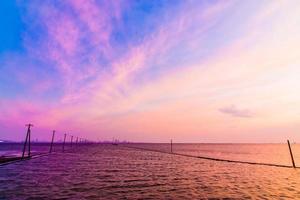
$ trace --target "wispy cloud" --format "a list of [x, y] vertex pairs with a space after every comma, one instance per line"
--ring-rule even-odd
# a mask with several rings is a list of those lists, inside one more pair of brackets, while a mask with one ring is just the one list
[[253, 117], [253, 114], [247, 109], [240, 109], [235, 106], [236, 105], [233, 105], [225, 107], [219, 109], [219, 111], [225, 114], [228, 114], [234, 117], [249, 118]]
[[[133, 133], [148, 134], [147, 139], [168, 137], [167, 133], [180, 135], [184, 133], [193, 135], [202, 132], [213, 134], [223, 130], [232, 131], [228, 126], [231, 117], [252, 118], [254, 120], [242, 120], [238, 131], [242, 132], [247, 129], [255, 129], [260, 125], [272, 126], [277, 123], [287, 124], [289, 120], [298, 118], [293, 108], [298, 106], [300, 101], [299, 91], [300, 55], [299, 49], [300, 41], [298, 23], [300, 16], [299, 7], [289, 2], [255, 1], [177, 1], [171, 5], [159, 3], [159, 1], [113, 1], [72, 0], [63, 2], [43, 1], [34, 1], [23, 5], [24, 9], [22, 15], [27, 28], [23, 35], [26, 52], [12, 56], [0, 57], [3, 72], [0, 76], [0, 84], [5, 84], [13, 95], [0, 95], [1, 100], [0, 109], [5, 115], [0, 116], [0, 121], [13, 125], [15, 120], [24, 125], [24, 120], [32, 120], [36, 123], [51, 129], [54, 127], [74, 129], [78, 128], [93, 137], [110, 137], [111, 133], [138, 138]], [[243, 102], [247, 109], [232, 105], [232, 101]], [[273, 112], [283, 112], [287, 115], [274, 117]], [[265, 119], [259, 118], [258, 111], [262, 113]]]

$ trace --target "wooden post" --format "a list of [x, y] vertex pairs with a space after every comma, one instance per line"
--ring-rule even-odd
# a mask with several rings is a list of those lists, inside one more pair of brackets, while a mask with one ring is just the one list
[[172, 138], [171, 141], [171, 153], [173, 153], [172, 144]]
[[24, 142], [24, 145], [23, 149], [22, 158], [23, 160], [25, 153], [27, 144], [28, 136], [28, 131], [27, 129], [26, 138]]
[[32, 124], [28, 124], [29, 133], [28, 136], [28, 148], [29, 146], [28, 151], [28, 157], [32, 156], [31, 155], [31, 131], [30, 126], [31, 128]]
[[55, 132], [55, 130], [53, 130], [52, 138], [49, 152], [50, 154], [52, 152], [52, 148], [54, 140]]
[[63, 153], [64, 151], [65, 143], [66, 135], [65, 133], [64, 135], [63, 148]]
[[29, 123], [29, 124], [24, 125], [28, 127], [27, 132], [26, 140], [24, 146], [22, 157], [23, 159], [24, 157], [25, 152], [26, 148], [27, 140], [28, 137], [28, 157], [32, 156], [31, 155], [31, 127], [34, 125], [32, 124]]
[[71, 147], [72, 149], [73, 137], [73, 136], [71, 136]]
[[294, 160], [293, 155], [290, 144], [289, 140], [287, 140], [288, 145], [290, 153], [293, 166], [293, 168], [296, 168]]

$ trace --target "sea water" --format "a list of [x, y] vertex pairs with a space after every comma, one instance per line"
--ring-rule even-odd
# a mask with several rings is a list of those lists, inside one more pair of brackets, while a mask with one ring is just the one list
[[[0, 199], [216, 199], [281, 199], [300, 199], [300, 169], [273, 167], [213, 161], [161, 153], [130, 148], [127, 146], [170, 152], [170, 144], [123, 144], [115, 145], [107, 144], [79, 145], [71, 147], [68, 143], [63, 154], [61, 143], [53, 147], [54, 152], [50, 155], [11, 164], [0, 167]], [[173, 144], [173, 152], [199, 156], [204, 156], [227, 159], [278, 164], [291, 165], [291, 160], [287, 144]], [[7, 154], [11, 151], [22, 152], [22, 144], [0, 144], [0, 152]], [[49, 144], [33, 144], [32, 148], [35, 153], [45, 152], [49, 151]], [[298, 144], [292, 144], [296, 165], [300, 163], [300, 149]]]

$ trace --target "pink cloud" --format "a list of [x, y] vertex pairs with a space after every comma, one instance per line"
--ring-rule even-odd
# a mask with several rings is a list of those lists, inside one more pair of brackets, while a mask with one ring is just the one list
[[219, 109], [219, 111], [225, 114], [228, 114], [234, 117], [248, 118], [253, 117], [253, 115], [249, 110], [245, 109], [240, 109], [235, 106], [236, 105], [232, 105], [230, 106], [224, 107]]
[[78, 15], [80, 20], [84, 23], [93, 36], [94, 37], [90, 38], [95, 44], [103, 43], [107, 44], [108, 42], [111, 30], [110, 23], [108, 23], [109, 17], [109, 13], [104, 10], [108, 9], [106, 8], [106, 4], [102, 5], [101, 7], [96, 4], [96, 1], [90, 1], [78, 0], [74, 1], [70, 0], [69, 3], [75, 10]]
[[[54, 128], [62, 130], [70, 129], [80, 131], [95, 138], [102, 137], [121, 136], [136, 140], [159, 138], [166, 139], [170, 137], [200, 139], [218, 137], [223, 139], [227, 136], [237, 136], [240, 132], [240, 138], [247, 137], [253, 132], [258, 135], [264, 126], [273, 131], [276, 126], [291, 128], [291, 121], [297, 124], [297, 116], [299, 81], [297, 74], [299, 74], [299, 37], [296, 31], [292, 32], [290, 27], [296, 27], [296, 21], [288, 20], [284, 14], [272, 20], [275, 11], [286, 13], [277, 6], [265, 7], [247, 20], [241, 25], [227, 31], [236, 33], [235, 37], [229, 44], [225, 43], [219, 48], [215, 47], [207, 57], [193, 57], [194, 52], [205, 52], [210, 45], [218, 42], [210, 39], [210, 31], [223, 22], [224, 13], [229, 13], [236, 3], [225, 1], [209, 7], [203, 12], [187, 3], [174, 15], [169, 20], [156, 24], [155, 28], [138, 43], [129, 43], [124, 52], [117, 55], [109, 41], [115, 25], [110, 20], [120, 20], [124, 7], [116, 1], [107, 1], [100, 5], [95, 1], [68, 1], [64, 2], [73, 12], [64, 12], [63, 8], [48, 3], [40, 14], [46, 33], [41, 45], [35, 50], [43, 61], [50, 60], [62, 79], [58, 84], [63, 94], [51, 104], [42, 100], [2, 101], [0, 106], [2, 115], [0, 121], [14, 126], [15, 122], [23, 125], [29, 121], [50, 130]], [[33, 92], [45, 91], [55, 85], [52, 79], [39, 81], [32, 89]], [[265, 25], [259, 22], [267, 18], [271, 21], [272, 31], [259, 32]], [[29, 75], [20, 73], [20, 79], [24, 82], [30, 81]], [[235, 106], [223, 107], [230, 104], [240, 105], [241, 101], [247, 110]], [[299, 14], [294, 12], [287, 17], [294, 20]], [[238, 20], [232, 18], [229, 24], [238, 24]], [[159, 72], [148, 78], [148, 72]], [[179, 58], [185, 58], [184, 52], [188, 52], [185, 60], [181, 62]], [[242, 120], [236, 117], [247, 117], [249, 120]], [[34, 49], [32, 45], [27, 43], [29, 49]], [[283, 113], [280, 116], [273, 114], [277, 112]], [[104, 64], [103, 59], [109, 60]], [[220, 115], [221, 111], [227, 115]]]

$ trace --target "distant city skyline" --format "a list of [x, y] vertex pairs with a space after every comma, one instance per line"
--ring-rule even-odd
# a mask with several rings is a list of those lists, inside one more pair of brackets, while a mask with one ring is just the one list
[[50, 140], [53, 129], [57, 130], [57, 140], [61, 140], [64, 133], [96, 141], [117, 138], [121, 141], [144, 142], [185, 142], [233, 142], [284, 143], [288, 139], [294, 142], [300, 142], [300, 5], [298, 1], [185, 1], [181, 0], [167, 1], [136, 1], [132, 0], [112, 1], [72, 0], [62, 1], [0, 1], [0, 139], [18, 141], [24, 140], [26, 129], [25, 124], [33, 122], [32, 137], [41, 141]]

